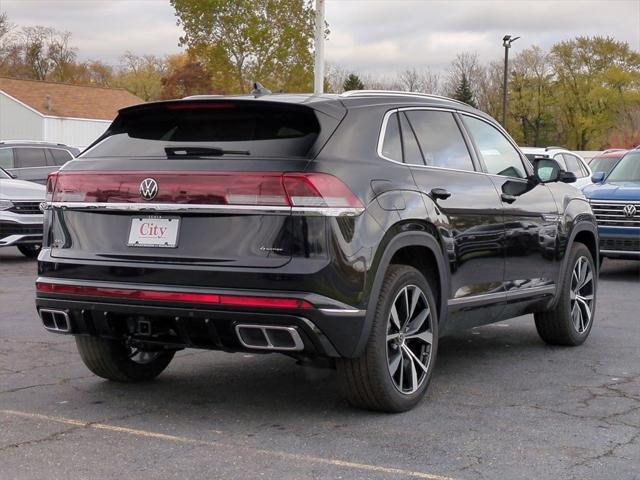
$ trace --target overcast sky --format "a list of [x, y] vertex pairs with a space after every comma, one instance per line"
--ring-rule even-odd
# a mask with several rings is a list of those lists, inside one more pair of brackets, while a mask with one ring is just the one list
[[[407, 67], [428, 68], [438, 71], [444, 69], [457, 52], [477, 52], [483, 62], [503, 56], [501, 38], [507, 33], [523, 37], [513, 45], [513, 53], [534, 44], [547, 48], [555, 42], [581, 35], [607, 35], [629, 43], [635, 49], [640, 50], [640, 0], [507, 0], [495, 1], [473, 0], [377, 0], [327, 0], [326, 13], [331, 32], [326, 47], [326, 59], [355, 71], [380, 75], [392, 74]], [[171, 54], [181, 50], [178, 43], [181, 32], [168, 0], [0, 0], [0, 11], [5, 11], [16, 25], [45, 25], [71, 32], [73, 45], [77, 47], [80, 59], [99, 59], [114, 64], [126, 49], [138, 54]]]

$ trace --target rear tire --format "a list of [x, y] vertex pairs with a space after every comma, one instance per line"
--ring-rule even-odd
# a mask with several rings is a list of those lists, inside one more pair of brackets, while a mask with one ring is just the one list
[[22, 245], [17, 245], [18, 250], [25, 256], [29, 258], [37, 258], [41, 249], [41, 245], [37, 244], [24, 244]]
[[142, 350], [134, 351], [118, 341], [96, 337], [84, 336], [76, 336], [76, 344], [81, 357], [88, 369], [96, 375], [109, 380], [124, 382], [131, 382], [151, 380], [164, 371], [171, 361], [174, 355], [172, 351], [151, 352]]
[[413, 408], [424, 396], [431, 378], [436, 358], [438, 341], [438, 323], [436, 303], [429, 283], [419, 271], [412, 267], [404, 265], [391, 265], [386, 272], [382, 288], [379, 295], [371, 332], [363, 354], [358, 358], [337, 360], [338, 375], [343, 392], [351, 405], [366, 409], [387, 412], [402, 412]]
[[546, 343], [554, 345], [576, 346], [582, 344], [590, 333], [593, 323], [596, 303], [597, 281], [597, 270], [590, 251], [584, 244], [575, 243], [569, 252], [568, 267], [559, 285], [560, 291], [560, 296], [555, 307], [549, 311], [534, 314], [536, 327], [540, 336]]

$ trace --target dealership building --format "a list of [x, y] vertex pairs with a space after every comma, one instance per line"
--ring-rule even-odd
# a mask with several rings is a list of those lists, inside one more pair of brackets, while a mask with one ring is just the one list
[[86, 147], [104, 132], [116, 115], [119, 109], [143, 102], [140, 98], [123, 89], [108, 88], [91, 86], [81, 86], [58, 83], [0, 77], [0, 140], [33, 140], [60, 143], [81, 148]]

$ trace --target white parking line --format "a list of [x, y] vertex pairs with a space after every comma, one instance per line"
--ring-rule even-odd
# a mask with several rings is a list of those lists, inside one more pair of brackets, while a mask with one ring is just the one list
[[63, 417], [11, 410], [0, 410], [0, 413], [6, 415], [46, 421], [87, 428], [101, 430], [147, 438], [150, 438], [178, 443], [223, 448], [237, 450], [246, 450], [257, 454], [305, 463], [314, 463], [374, 472], [431, 480], [453, 480], [449, 477], [397, 468], [380, 466], [347, 461], [338, 459], [319, 457], [302, 454], [297, 454], [274, 450], [259, 449], [250, 447], [227, 444], [215, 441], [208, 441], [188, 437], [172, 435], [96, 422], [96, 423]]

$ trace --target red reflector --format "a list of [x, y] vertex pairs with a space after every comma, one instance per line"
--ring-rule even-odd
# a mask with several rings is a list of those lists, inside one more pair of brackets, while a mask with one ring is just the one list
[[108, 287], [99, 287], [36, 282], [36, 291], [44, 293], [52, 293], [128, 299], [137, 300], [168, 301], [194, 303], [213, 304], [229, 306], [245, 306], [267, 308], [304, 309], [313, 308], [313, 305], [305, 300], [292, 298], [243, 296], [196, 293], [114, 288]]

